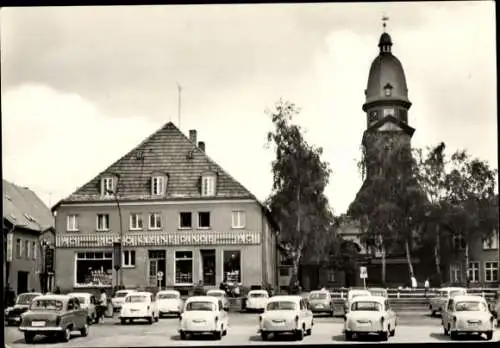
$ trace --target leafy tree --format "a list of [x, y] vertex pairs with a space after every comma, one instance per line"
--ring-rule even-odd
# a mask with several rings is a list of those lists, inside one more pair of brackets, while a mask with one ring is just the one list
[[367, 246], [380, 251], [382, 260], [382, 282], [386, 282], [386, 257], [387, 251], [395, 251], [403, 247], [407, 258], [409, 273], [413, 275], [413, 268], [411, 254], [413, 242], [425, 217], [424, 210], [426, 202], [425, 196], [418, 186], [418, 181], [415, 172], [416, 163], [413, 157], [409, 137], [404, 134], [379, 132], [367, 132], [365, 135], [361, 168], [366, 176], [362, 187], [355, 199], [349, 207], [348, 214], [361, 222], [364, 242]]
[[329, 179], [330, 171], [328, 163], [321, 160], [322, 150], [307, 143], [299, 126], [292, 123], [293, 118], [300, 112], [293, 103], [280, 100], [269, 113], [273, 122], [274, 130], [268, 133], [268, 145], [272, 144], [275, 150], [276, 157], [272, 164], [273, 180], [273, 187], [272, 192], [267, 202], [274, 218], [277, 222], [284, 242], [290, 246], [292, 259], [292, 282], [297, 279], [299, 264], [306, 250], [321, 244], [321, 240], [328, 237], [328, 233], [331, 229], [332, 217], [324, 191]]

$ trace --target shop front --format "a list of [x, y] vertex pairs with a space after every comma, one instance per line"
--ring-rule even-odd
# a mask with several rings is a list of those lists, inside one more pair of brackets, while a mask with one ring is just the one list
[[123, 239], [122, 271], [115, 272], [113, 258], [113, 243], [120, 241], [120, 236], [111, 234], [56, 235], [56, 253], [58, 261], [56, 265], [57, 283], [61, 289], [69, 289], [107, 287], [122, 284], [126, 287], [189, 287], [202, 281], [205, 287], [218, 287], [222, 281], [239, 282], [246, 286], [262, 284], [265, 269], [262, 265], [274, 260], [266, 260], [262, 248], [260, 232], [196, 232], [182, 233], [156, 233], [126, 234]]

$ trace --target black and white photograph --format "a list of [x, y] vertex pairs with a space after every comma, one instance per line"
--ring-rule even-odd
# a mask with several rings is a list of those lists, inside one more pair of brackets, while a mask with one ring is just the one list
[[409, 2], [352, 2], [3, 7], [0, 11], [3, 226], [3, 290], [5, 347], [107, 347], [230, 346], [373, 343], [483, 343], [500, 341], [500, 246], [498, 192], [498, 153], [496, 3], [491, 1]]

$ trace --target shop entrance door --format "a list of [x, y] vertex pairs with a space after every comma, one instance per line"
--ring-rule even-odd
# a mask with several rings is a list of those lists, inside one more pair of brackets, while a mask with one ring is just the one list
[[[149, 268], [149, 285], [155, 287], [160, 285], [163, 290], [166, 286], [166, 250], [148, 250]], [[157, 276], [160, 271], [164, 274], [160, 282]]]
[[216, 256], [215, 249], [203, 249], [205, 250], [200, 250], [201, 256], [202, 267], [203, 275], [203, 284], [210, 286], [216, 286]]

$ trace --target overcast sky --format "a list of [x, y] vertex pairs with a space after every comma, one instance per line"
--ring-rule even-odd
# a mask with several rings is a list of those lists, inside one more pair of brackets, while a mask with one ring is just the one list
[[419, 147], [445, 142], [449, 150], [464, 149], [497, 167], [497, 128], [495, 24], [494, 1], [480, 2], [229, 5], [25, 8], [2, 8], [1, 13], [1, 70], [3, 177], [19, 185], [31, 187], [48, 204], [54, 204], [88, 181], [168, 121], [177, 123], [177, 81], [183, 86], [181, 130], [198, 129], [198, 140], [205, 141], [208, 154], [260, 199], [265, 199], [271, 190], [272, 178], [271, 172], [272, 150], [264, 147], [271, 121], [264, 111], [281, 97], [297, 104], [303, 110], [297, 120], [307, 131], [307, 141], [324, 148], [324, 159], [330, 162], [333, 172], [327, 194], [336, 214], [344, 213], [362, 183], [356, 164], [360, 157], [360, 143], [366, 120], [362, 109], [369, 68], [378, 51], [382, 14], [389, 16], [388, 31], [394, 40], [393, 52], [401, 61], [405, 70], [412, 107], [409, 113], [409, 124], [416, 128], [412, 144]]

